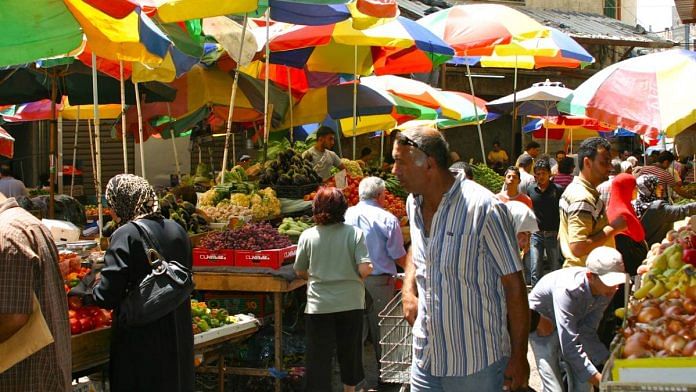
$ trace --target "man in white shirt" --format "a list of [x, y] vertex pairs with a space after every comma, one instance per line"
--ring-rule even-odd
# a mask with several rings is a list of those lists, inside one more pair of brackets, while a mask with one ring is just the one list
[[317, 131], [317, 140], [316, 145], [303, 153], [303, 158], [304, 158], [310, 161], [314, 169], [324, 181], [325, 181], [331, 177], [331, 168], [335, 167], [341, 170], [345, 168], [338, 155], [331, 150], [335, 143], [335, 137], [334, 132], [329, 126], [321, 126]]

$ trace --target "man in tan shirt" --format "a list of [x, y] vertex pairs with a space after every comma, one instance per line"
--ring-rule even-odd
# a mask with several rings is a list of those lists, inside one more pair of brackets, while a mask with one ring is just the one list
[[610, 169], [610, 144], [603, 138], [595, 137], [584, 140], [578, 151], [578, 163], [581, 172], [566, 189], [561, 197], [559, 204], [560, 216], [559, 239], [562, 253], [565, 259], [564, 267], [575, 266], [584, 266], [588, 254], [594, 249], [600, 246], [614, 247], [614, 237], [626, 228], [626, 221], [620, 217], [610, 224], [607, 219], [605, 206], [596, 187], [607, 179]]
[[54, 340], [52, 343], [0, 374], [0, 391], [6, 392], [43, 391], [71, 391], [71, 354], [67, 299], [58, 265], [59, 259], [57, 250], [50, 233], [37, 219], [19, 206], [14, 198], [7, 198], [0, 192], [0, 343], [6, 341], [26, 324], [32, 311], [34, 293], [37, 297], [42, 312]]

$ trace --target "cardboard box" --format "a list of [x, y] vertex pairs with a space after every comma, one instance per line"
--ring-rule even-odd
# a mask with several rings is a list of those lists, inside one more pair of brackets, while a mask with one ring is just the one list
[[235, 265], [235, 250], [223, 250], [213, 251], [202, 248], [193, 248], [193, 266], [210, 267], [231, 267]]
[[275, 269], [279, 269], [287, 259], [294, 259], [297, 249], [297, 245], [292, 245], [285, 248], [259, 251], [237, 250], [235, 252], [235, 267], [263, 267]]

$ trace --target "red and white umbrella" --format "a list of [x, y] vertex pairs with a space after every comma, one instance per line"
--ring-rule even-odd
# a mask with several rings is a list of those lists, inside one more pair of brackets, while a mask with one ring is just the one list
[[0, 126], [0, 155], [8, 158], [12, 158], [14, 154], [14, 143], [15, 139], [4, 129]]

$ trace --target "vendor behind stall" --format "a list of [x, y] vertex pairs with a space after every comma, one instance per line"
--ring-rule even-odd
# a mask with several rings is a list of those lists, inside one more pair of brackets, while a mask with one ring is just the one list
[[310, 161], [314, 169], [321, 177], [324, 182], [331, 177], [331, 168], [335, 167], [341, 170], [345, 169], [345, 167], [336, 153], [331, 150], [335, 143], [335, 137], [333, 129], [327, 126], [322, 126], [316, 131], [317, 141], [315, 146], [307, 150], [303, 155], [304, 158]]
[[252, 161], [250, 156], [248, 155], [242, 155], [239, 160], [238, 163], [238, 165], [244, 168], [245, 170], [251, 165]]
[[14, 177], [12, 172], [10, 166], [6, 164], [2, 164], [0, 167], [0, 193], [4, 194], [7, 197], [27, 196], [28, 193], [23, 182], [15, 178]]

